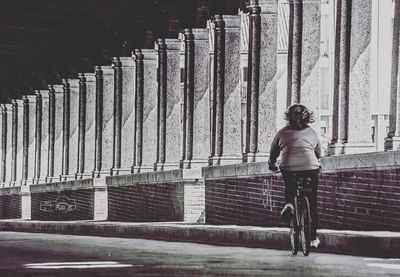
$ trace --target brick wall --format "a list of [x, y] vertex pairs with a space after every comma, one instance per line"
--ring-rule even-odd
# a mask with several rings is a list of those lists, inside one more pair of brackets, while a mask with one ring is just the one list
[[163, 183], [161, 184], [154, 184], [150, 185], [146, 184], [133, 184], [129, 186], [114, 186], [108, 187], [108, 218], [112, 221], [130, 221], [141, 222], [164, 221], [183, 221], [184, 209], [183, 201], [184, 195], [184, 186], [179, 183]]
[[17, 194], [12, 194], [10, 195], [0, 195], [0, 219], [6, 219], [21, 218], [21, 195]]
[[[79, 189], [75, 190], [65, 190], [57, 192], [57, 191], [48, 192], [32, 193], [31, 198], [31, 202], [32, 220], [89, 220], [93, 219], [93, 206], [94, 202], [93, 198], [94, 190], [92, 189]], [[43, 201], [54, 201], [61, 196], [61, 197], [66, 196], [70, 201], [70, 203], [76, 203], [76, 208], [71, 211], [66, 212], [62, 211], [56, 211], [54, 207], [56, 203], [51, 203], [47, 202], [47, 206], [51, 205], [48, 211], [43, 211], [43, 207], [41, 208], [41, 202], [43, 206]]]
[[[338, 157], [327, 157], [322, 161], [324, 170], [321, 174], [318, 195], [320, 228], [363, 230], [385, 230], [400, 231], [400, 158], [400, 152], [396, 153], [376, 153]], [[206, 223], [213, 224], [230, 224], [264, 226], [283, 226], [278, 216], [284, 204], [284, 185], [280, 176], [274, 176], [268, 172], [267, 165], [262, 163], [245, 165], [236, 165], [230, 168], [211, 168], [205, 169], [206, 181], [205, 186]], [[229, 172], [241, 172], [236, 177], [234, 173], [225, 174]]]

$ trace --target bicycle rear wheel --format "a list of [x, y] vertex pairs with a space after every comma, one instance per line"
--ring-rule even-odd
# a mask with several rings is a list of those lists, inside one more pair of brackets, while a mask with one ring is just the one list
[[310, 252], [311, 232], [311, 220], [309, 202], [307, 197], [303, 197], [301, 204], [300, 217], [300, 234], [302, 249], [303, 255], [308, 256]]
[[290, 241], [290, 247], [291, 253], [296, 256], [299, 248], [299, 235], [297, 229], [296, 216], [294, 215], [290, 221], [289, 229]]

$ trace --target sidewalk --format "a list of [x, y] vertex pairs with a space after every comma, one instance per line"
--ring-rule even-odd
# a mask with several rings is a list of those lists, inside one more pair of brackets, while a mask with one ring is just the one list
[[[278, 249], [284, 250], [289, 248], [288, 230], [284, 228], [268, 228], [248, 226], [222, 225], [189, 224], [180, 222], [158, 223], [132, 223], [122, 222], [76, 221], [59, 222], [53, 221], [27, 221], [14, 219], [12, 220], [0, 220], [0, 231], [9, 231], [63, 234], [136, 238], [160, 240], [202, 243], [218, 245]], [[325, 230], [321, 229], [318, 233], [321, 243], [318, 249], [313, 251], [321, 252], [376, 257], [383, 257], [400, 258], [400, 233], [383, 231], [379, 232]]]

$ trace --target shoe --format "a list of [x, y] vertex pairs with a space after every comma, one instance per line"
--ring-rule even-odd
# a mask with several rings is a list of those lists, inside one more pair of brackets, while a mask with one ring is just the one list
[[284, 207], [281, 213], [281, 219], [284, 223], [289, 224], [292, 218], [293, 214], [294, 207], [293, 206], [291, 203], [287, 203]]
[[318, 248], [318, 247], [320, 243], [320, 241], [317, 236], [315, 239], [310, 242], [310, 246], [314, 248]]

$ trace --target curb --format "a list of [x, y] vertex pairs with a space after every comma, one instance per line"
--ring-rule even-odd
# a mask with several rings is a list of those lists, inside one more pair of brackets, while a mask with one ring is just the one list
[[[172, 223], [137, 223], [86, 221], [65, 222], [0, 220], [0, 231], [8, 231], [63, 234], [68, 235], [83, 235], [148, 239], [181, 242], [202, 243], [216, 245], [263, 248], [283, 250], [288, 250], [289, 241], [287, 228], [269, 228], [246, 226], [225, 225], [221, 226], [198, 224]], [[320, 247], [312, 252], [330, 253], [385, 258], [400, 258], [400, 233], [386, 232], [363, 232], [319, 230], [318, 236], [321, 241]]]

